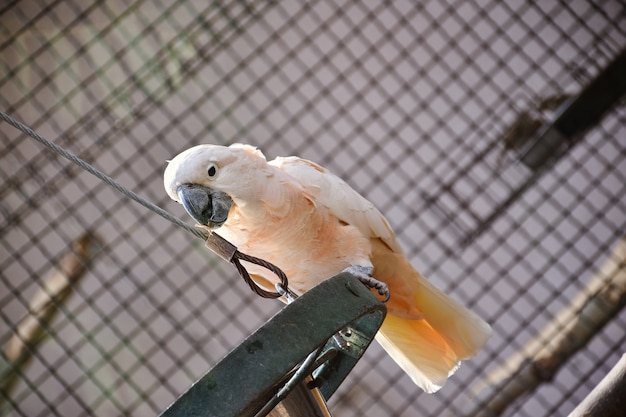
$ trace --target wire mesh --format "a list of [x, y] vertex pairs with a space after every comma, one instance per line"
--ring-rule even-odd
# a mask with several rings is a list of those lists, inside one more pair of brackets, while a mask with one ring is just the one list
[[[259, 146], [269, 158], [295, 154], [318, 162], [348, 181], [386, 215], [415, 266], [437, 284], [492, 323], [494, 335], [483, 352], [465, 364], [437, 395], [422, 394], [377, 345], [371, 347], [330, 404], [336, 416], [459, 415], [471, 390], [492, 370], [506, 365], [506, 361], [584, 289], [626, 231], [626, 118], [622, 100], [579, 140], [538, 171], [520, 163], [519, 155], [539, 125], [551, 121], [559, 105], [576, 95], [626, 47], [626, 8], [621, 1], [585, 2], [415, 1], [211, 2], [175, 1], [21, 1], [3, 3], [0, 10], [1, 108], [149, 200], [182, 217], [183, 209], [169, 201], [160, 184], [166, 160], [194, 144], [244, 142]], [[8, 125], [2, 124], [0, 278], [0, 346], [8, 345], [37, 291], [49, 291], [47, 283], [77, 239], [89, 232], [99, 242], [91, 260], [81, 259], [87, 271], [71, 284], [72, 295], [55, 303], [58, 313], [54, 320], [40, 322], [48, 337], [29, 349], [30, 364], [11, 368], [18, 375], [15, 387], [0, 389], [3, 411], [10, 415], [153, 415], [161, 411], [214, 363], [279, 309], [279, 302], [255, 298], [227, 264], [213, 256], [196, 239], [120, 195], [86, 173], [60, 159]], [[534, 416], [566, 415], [603, 377], [624, 351], [626, 316], [621, 311], [548, 382], [510, 405], [503, 415]]]

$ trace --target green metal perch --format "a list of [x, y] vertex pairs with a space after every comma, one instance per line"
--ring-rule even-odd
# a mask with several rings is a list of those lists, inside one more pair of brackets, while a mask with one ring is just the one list
[[328, 400], [363, 354], [381, 325], [386, 313], [386, 306], [352, 275], [342, 273], [313, 288], [287, 306], [245, 340], [194, 384], [161, 414], [162, 417], [218, 416], [225, 417], [266, 415], [273, 407], [281, 390], [287, 395], [296, 386], [301, 389], [307, 377], [309, 387], [315, 391], [318, 387], [323, 399]]

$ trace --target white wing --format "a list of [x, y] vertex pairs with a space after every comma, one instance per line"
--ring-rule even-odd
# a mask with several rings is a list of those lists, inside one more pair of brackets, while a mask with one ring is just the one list
[[322, 167], [310, 161], [296, 157], [279, 157], [268, 163], [287, 173], [300, 182], [303, 186], [315, 199], [317, 203], [326, 207], [340, 220], [348, 224], [355, 226], [366, 236], [373, 238], [379, 238], [395, 252], [402, 254], [403, 250], [398, 243], [392, 230], [387, 221], [374, 205], [358, 193], [341, 179]]

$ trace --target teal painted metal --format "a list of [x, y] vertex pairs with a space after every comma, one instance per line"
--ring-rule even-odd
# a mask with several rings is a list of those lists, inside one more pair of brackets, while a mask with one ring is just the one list
[[323, 346], [319, 361], [323, 362], [313, 374], [324, 398], [328, 400], [348, 374], [369, 345], [385, 317], [387, 307], [352, 275], [343, 272], [313, 288], [287, 306], [238, 346], [192, 386], [160, 415], [163, 417], [220, 416], [252, 416], [271, 399], [293, 373], [294, 369], [311, 353]]

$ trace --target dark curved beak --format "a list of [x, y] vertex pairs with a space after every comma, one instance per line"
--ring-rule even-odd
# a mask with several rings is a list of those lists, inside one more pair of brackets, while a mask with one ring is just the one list
[[215, 190], [201, 185], [193, 184], [184, 184], [179, 186], [176, 190], [180, 201], [189, 215], [200, 224], [207, 226], [211, 229], [219, 228], [227, 219], [232, 205], [232, 200], [229, 195], [221, 191]]

